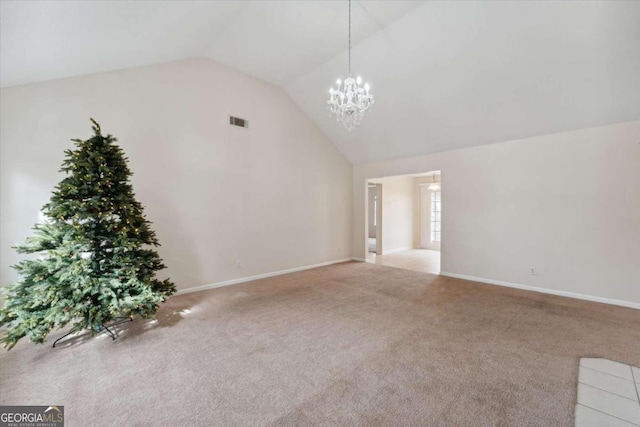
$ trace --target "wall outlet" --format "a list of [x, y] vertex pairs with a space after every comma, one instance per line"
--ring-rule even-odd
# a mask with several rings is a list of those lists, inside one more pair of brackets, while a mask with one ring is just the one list
[[537, 275], [537, 271], [536, 267], [531, 267], [530, 270], [530, 275]]
[[242, 264], [241, 266], [241, 262], [242, 261], [238, 260], [236, 262], [236, 267], [237, 269], [241, 268]]

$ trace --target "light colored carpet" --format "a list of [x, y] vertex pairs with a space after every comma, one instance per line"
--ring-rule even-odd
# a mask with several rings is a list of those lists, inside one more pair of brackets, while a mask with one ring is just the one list
[[635, 365], [640, 365], [640, 311], [492, 286], [366, 263], [346, 263], [173, 298], [161, 308], [157, 322], [137, 321], [119, 328], [121, 336], [114, 342], [105, 336], [88, 340], [76, 339], [56, 349], [22, 342], [10, 352], [0, 351], [1, 373], [0, 404], [64, 404], [68, 426], [159, 425], [164, 426], [261, 425], [546, 426], [572, 426], [579, 357], [601, 357]]

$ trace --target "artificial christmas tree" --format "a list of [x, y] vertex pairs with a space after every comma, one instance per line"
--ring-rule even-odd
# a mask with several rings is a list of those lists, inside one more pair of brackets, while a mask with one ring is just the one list
[[117, 318], [137, 315], [147, 318], [155, 316], [159, 303], [175, 292], [175, 286], [168, 279], [161, 281], [155, 278], [156, 271], [165, 268], [157, 252], [149, 247], [160, 245], [143, 212], [143, 207], [135, 198], [129, 179], [132, 174], [128, 168], [124, 154], [111, 135], [103, 136], [99, 125], [92, 119], [94, 136], [86, 141], [75, 140], [77, 150], [67, 150], [61, 170], [68, 174], [56, 187], [50, 201], [41, 209], [46, 220], [34, 227], [35, 235], [16, 248], [18, 252], [28, 254], [39, 253], [41, 258], [24, 260], [14, 266], [21, 276], [18, 282], [6, 288], [6, 301], [0, 311], [0, 325], [7, 325], [8, 333], [0, 340], [9, 350], [24, 336], [37, 343], [44, 342], [49, 332], [73, 322], [72, 334], [86, 328], [94, 333], [104, 329], [109, 322]]

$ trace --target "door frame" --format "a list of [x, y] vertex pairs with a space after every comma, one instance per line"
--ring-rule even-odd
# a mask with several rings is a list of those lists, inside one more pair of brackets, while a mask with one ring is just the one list
[[382, 252], [383, 222], [382, 223], [383, 215], [383, 197], [382, 184], [376, 183], [376, 208], [375, 212], [376, 218], [376, 255], [382, 255], [383, 251]]
[[367, 189], [366, 196], [366, 201], [365, 222], [366, 226], [365, 231], [365, 237], [366, 257], [368, 258], [370, 253], [368, 244], [369, 234], [369, 206], [370, 202], [369, 197], [369, 188], [375, 186], [376, 190], [375, 192], [376, 196], [376, 208], [374, 213], [376, 224], [376, 249], [375, 251], [376, 255], [382, 255], [382, 247], [383, 229], [382, 225], [383, 213], [383, 197], [382, 184], [371, 182], [367, 182], [366, 189]]

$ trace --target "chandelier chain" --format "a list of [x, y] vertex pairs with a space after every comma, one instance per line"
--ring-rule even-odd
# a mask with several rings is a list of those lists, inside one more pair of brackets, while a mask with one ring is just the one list
[[348, 18], [348, 39], [349, 43], [348, 48], [348, 71], [350, 76], [351, 74], [351, 0], [349, 0], [348, 5], [349, 9]]

